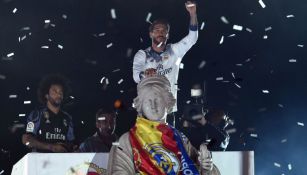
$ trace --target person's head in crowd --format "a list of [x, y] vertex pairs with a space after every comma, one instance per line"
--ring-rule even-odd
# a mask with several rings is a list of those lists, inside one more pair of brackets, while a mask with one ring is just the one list
[[97, 131], [100, 136], [105, 136], [114, 134], [114, 133], [116, 126], [116, 116], [115, 111], [109, 108], [100, 108], [96, 113], [96, 125]]
[[134, 104], [137, 111], [139, 115], [145, 117], [150, 120], [154, 121], [165, 122], [166, 115], [171, 112], [172, 108], [175, 104], [175, 100], [171, 92], [170, 91], [170, 84], [168, 80], [163, 76], [157, 75], [158, 76], [154, 76], [145, 78], [138, 84], [137, 89], [137, 96], [134, 100]]
[[149, 30], [149, 34], [153, 44], [158, 45], [165, 45], [169, 37], [170, 24], [165, 20], [163, 19], [157, 19], [150, 25]]
[[63, 101], [68, 95], [70, 91], [70, 87], [68, 85], [68, 80], [64, 77], [63, 76], [58, 74], [53, 74], [55, 75], [49, 75], [43, 78], [39, 85], [38, 92], [38, 98], [40, 103], [54, 106], [55, 107], [60, 107]]

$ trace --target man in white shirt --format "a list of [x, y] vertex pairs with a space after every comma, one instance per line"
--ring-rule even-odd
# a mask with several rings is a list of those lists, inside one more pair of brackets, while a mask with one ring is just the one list
[[[188, 0], [185, 4], [186, 8], [190, 15], [190, 21], [189, 32], [187, 36], [177, 43], [173, 44], [166, 44], [169, 36], [170, 25], [166, 21], [162, 20], [157, 20], [152, 23], [149, 29], [149, 34], [152, 41], [151, 47], [144, 50], [139, 50], [134, 57], [133, 68], [133, 77], [135, 82], [139, 83], [141, 79], [148, 76], [152, 76], [156, 74], [163, 75], [170, 81], [171, 85], [171, 91], [176, 100], [177, 98], [177, 83], [179, 71], [179, 66], [181, 61], [183, 57], [190, 48], [196, 43], [198, 36], [198, 27], [196, 9], [196, 4]], [[175, 104], [172, 111], [175, 112], [177, 111], [177, 104]]]

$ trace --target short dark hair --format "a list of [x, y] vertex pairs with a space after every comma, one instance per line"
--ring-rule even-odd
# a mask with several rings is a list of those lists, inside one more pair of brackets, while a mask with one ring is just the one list
[[168, 21], [164, 19], [159, 19], [155, 20], [151, 25], [150, 24], [149, 31], [152, 32], [155, 26], [156, 25], [161, 24], [166, 26], [168, 31], [170, 30], [170, 25]]
[[52, 85], [58, 85], [62, 86], [63, 90], [63, 98], [66, 98], [71, 91], [71, 90], [68, 84], [68, 80], [63, 76], [59, 74], [52, 74], [44, 77], [41, 81], [39, 85], [37, 93], [38, 95], [38, 99], [40, 103], [45, 104], [47, 100], [45, 97], [45, 95], [49, 93], [49, 90]]
[[104, 107], [106, 108], [100, 108], [96, 113], [96, 120], [97, 122], [98, 118], [106, 115], [110, 115], [114, 118], [116, 118], [116, 115], [114, 110], [110, 108]]

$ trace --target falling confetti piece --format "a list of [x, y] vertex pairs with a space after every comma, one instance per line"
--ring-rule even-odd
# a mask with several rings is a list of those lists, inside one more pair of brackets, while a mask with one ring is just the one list
[[182, 63], [181, 62], [179, 68], [182, 69], [184, 69], [184, 64]]
[[269, 36], [265, 35], [264, 34], [263, 39], [267, 39], [268, 37]]
[[291, 170], [292, 170], [292, 165], [290, 164], [288, 164], [288, 169]]
[[9, 98], [17, 98], [17, 95], [9, 95]]
[[272, 28], [270, 25], [269, 27], [265, 28], [265, 31], [269, 31], [273, 29]]
[[99, 117], [100, 118], [96, 119], [100, 121], [105, 120], [105, 117]]
[[282, 141], [281, 139], [281, 143], [283, 143], [287, 142], [287, 139], [283, 139]]
[[112, 73], [117, 72], [121, 71], [120, 70], [119, 68], [114, 70], [113, 69]]
[[296, 46], [303, 48], [305, 46], [303, 45], [299, 44]]
[[203, 62], [202, 60], [198, 67], [198, 69], [202, 69], [206, 64], [206, 61], [203, 60]]
[[105, 78], [106, 77], [102, 77], [100, 81], [101, 85], [102, 84]]
[[298, 61], [295, 59], [290, 59], [289, 62], [292, 63], [296, 63]]
[[121, 84], [123, 81], [123, 79], [120, 79], [118, 82], [118, 84]]
[[17, 116], [21, 117], [25, 117], [27, 115], [25, 114], [20, 114]]
[[126, 53], [126, 57], [131, 57], [133, 50], [132, 48], [128, 48]]
[[185, 104], [190, 104], [191, 102], [191, 100], [189, 100], [185, 102], [187, 103]]
[[104, 36], [107, 34], [105, 33], [99, 33], [98, 35], [99, 37]]
[[120, 93], [124, 93], [124, 91], [122, 90], [120, 90]]
[[231, 74], [234, 79], [235, 79], [235, 74], [232, 72]]
[[63, 46], [58, 44], [58, 48], [61, 49], [63, 49]]
[[260, 0], [258, 1], [262, 8], [265, 8], [266, 6], [262, 0]]
[[229, 21], [227, 20], [225, 16], [221, 16], [221, 18], [220, 18], [222, 22], [226, 23], [224, 24], [229, 24]]
[[46, 49], [50, 48], [48, 47], [50, 46], [41, 46], [41, 48]]
[[235, 83], [234, 84], [239, 88], [241, 88], [241, 86], [239, 84]]
[[44, 24], [48, 24], [52, 21], [48, 20], [43, 21], [46, 23]]
[[280, 169], [281, 165], [278, 163], [274, 162], [274, 166], [279, 167]]
[[113, 46], [113, 43], [111, 43], [106, 46], [108, 48], [109, 48]]
[[304, 123], [300, 122], [298, 122], [296, 123], [300, 126], [304, 126]]
[[242, 31], [243, 27], [238, 25], [233, 25], [233, 29], [235, 30]]
[[268, 94], [269, 92], [269, 90], [262, 90], [263, 93]]
[[81, 122], [84, 126], [84, 121], [82, 121]]
[[147, 15], [146, 20], [146, 22], [150, 22], [150, 17], [151, 19], [152, 13], [150, 11]]
[[223, 79], [223, 77], [217, 77], [216, 80], [218, 81], [222, 81]]
[[222, 36], [219, 42], [219, 44], [222, 44], [224, 41], [224, 36]]
[[0, 173], [0, 175], [4, 173], [4, 171], [3, 169]]
[[24, 101], [24, 104], [31, 104], [31, 101]]
[[162, 46], [163, 42], [160, 42], [157, 46], [158, 48]]
[[1, 75], [0, 73], [0, 78], [1, 80], [5, 80], [6, 78], [6, 76], [5, 75]]
[[279, 107], [283, 108], [284, 106], [282, 104], [278, 104]]
[[205, 22], [202, 22], [200, 29], [201, 30], [203, 30], [205, 25]]
[[257, 138], [259, 136], [256, 134], [250, 134], [251, 137]]
[[117, 146], [119, 146], [119, 142], [113, 142], [112, 145]]
[[196, 5], [194, 4], [189, 4], [185, 6], [189, 7], [194, 7]]
[[7, 58], [8, 57], [14, 56], [14, 53], [11, 53], [7, 54]]
[[27, 147], [30, 143], [31, 142], [26, 142], [25, 144]]
[[12, 12], [15, 13], [17, 12], [17, 8], [14, 8]]
[[62, 17], [63, 19], [67, 19], [67, 15], [65, 14], [63, 14]]
[[236, 36], [236, 34], [232, 34], [227, 37], [232, 37]]
[[116, 19], [116, 16], [115, 9], [111, 9], [111, 15], [112, 19]]
[[228, 134], [232, 134], [237, 132], [237, 129], [235, 128], [229, 128], [231, 129], [227, 129], [226, 131]]
[[245, 28], [246, 30], [247, 31], [251, 33], [252, 33], [252, 30], [249, 28]]
[[290, 18], [294, 18], [294, 15], [290, 14], [292, 15], [288, 15], [285, 17]]

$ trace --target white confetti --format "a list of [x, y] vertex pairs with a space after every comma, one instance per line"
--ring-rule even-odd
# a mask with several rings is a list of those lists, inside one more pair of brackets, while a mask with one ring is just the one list
[[98, 35], [99, 37], [104, 36], [107, 34], [105, 33], [99, 33]]
[[160, 42], [157, 46], [158, 48], [162, 46], [163, 42]]
[[233, 29], [235, 30], [242, 31], [243, 27], [238, 25], [233, 25]]
[[58, 43], [58, 48], [61, 49], [63, 49], [63, 46], [59, 44]]
[[120, 142], [113, 142], [112, 145], [117, 146], [121, 145], [118, 143]]
[[190, 4], [186, 5], [186, 7], [194, 7], [196, 5], [194, 4]]
[[63, 14], [62, 17], [63, 19], [67, 19], [67, 15], [65, 14]]
[[106, 83], [108, 86], [109, 82], [109, 79], [107, 77], [106, 79]]
[[175, 64], [178, 66], [180, 65], [181, 59], [177, 59]]
[[151, 19], [152, 13], [150, 11], [147, 15], [146, 20], [146, 22], [150, 22], [150, 17]]
[[82, 122], [80, 123], [84, 125], [84, 121], [80, 121]]
[[52, 42], [52, 39], [49, 38], [48, 41], [51, 42]]
[[182, 63], [181, 62], [179, 68], [182, 69], [184, 69], [184, 64]]
[[283, 108], [284, 106], [282, 104], [278, 104], [279, 107]]
[[231, 129], [227, 129], [226, 131], [228, 134], [232, 134], [237, 132], [237, 129], [235, 128], [229, 128]]
[[132, 48], [128, 48], [126, 53], [126, 57], [131, 57], [133, 50]]
[[48, 47], [50, 46], [41, 46], [41, 48], [46, 49], [50, 48]]
[[31, 104], [31, 101], [24, 101], [24, 104]]
[[120, 93], [124, 93], [124, 90], [120, 90]]
[[68, 96], [72, 99], [75, 99], [75, 97], [73, 96]]
[[24, 31], [30, 30], [30, 27], [24, 27], [19, 30]]
[[283, 143], [287, 142], [287, 139], [283, 139], [282, 141], [281, 139], [281, 143]]
[[274, 162], [274, 166], [279, 167], [280, 169], [281, 165], [278, 163]]
[[27, 36], [25, 35], [21, 37], [21, 41], [24, 41], [22, 40], [26, 39]]
[[291, 170], [292, 170], [292, 165], [290, 164], [288, 164], [288, 169]]
[[241, 88], [241, 86], [239, 84], [235, 83], [234, 84], [239, 88]]
[[109, 48], [113, 46], [113, 43], [111, 43], [106, 46], [108, 48]]
[[53, 27], [57, 26], [54, 24], [53, 24], [49, 24]]
[[260, 0], [258, 1], [262, 8], [265, 8], [266, 6], [262, 0]]
[[42, 133], [42, 131], [40, 129], [39, 132], [40, 136]]
[[303, 48], [304, 46], [305, 45], [299, 44], [296, 46]]
[[262, 90], [263, 93], [268, 94], [269, 92], [269, 90]]
[[112, 73], [117, 72], [121, 71], [120, 70], [119, 68], [114, 70], [113, 69]]
[[246, 30], [247, 31], [251, 33], [252, 33], [252, 30], [249, 28], [245, 28]]
[[25, 114], [20, 114], [17, 116], [21, 117], [25, 117], [27, 115]]
[[105, 117], [98, 117], [97, 121], [98, 120], [101, 121], [105, 120]]
[[219, 42], [219, 44], [222, 44], [224, 41], [224, 36], [222, 36]]
[[14, 8], [12, 12], [15, 13], [17, 12], [17, 8]]
[[31, 87], [26, 87], [26, 91], [27, 89], [29, 92], [30, 88]]
[[243, 66], [243, 64], [239, 63], [237, 64], [235, 65], [237, 66]]
[[289, 59], [289, 62], [292, 63], [296, 63], [298, 61], [295, 59]]
[[116, 19], [116, 16], [115, 9], [111, 9], [111, 15], [112, 19]]
[[9, 95], [9, 98], [17, 98], [17, 95]]
[[265, 35], [264, 34], [263, 39], [267, 39], [268, 37], [269, 36]]
[[201, 30], [203, 30], [205, 25], [205, 22], [202, 22], [200, 29]]
[[235, 80], [235, 75], [232, 71], [231, 74], [232, 76]]
[[236, 36], [236, 34], [232, 34], [227, 37], [232, 37]]
[[216, 80], [218, 81], [222, 81], [223, 79], [223, 77], [217, 77]]
[[273, 29], [272, 28], [271, 26], [268, 27], [267, 28], [266, 26], [265, 31], [269, 31]]
[[0, 78], [1, 80], [5, 80], [6, 78], [6, 76], [1, 74], [0, 73]]
[[207, 62], [203, 60], [203, 62], [202, 60], [198, 67], [198, 69], [202, 69], [205, 65], [206, 63]]
[[229, 21], [227, 20], [225, 16], [221, 16], [221, 18], [220, 18], [222, 22], [226, 23], [224, 24], [229, 24]]
[[259, 136], [256, 134], [252, 134], [251, 132], [250, 136], [253, 137], [257, 138]]
[[46, 20], [44, 21], [46, 25], [47, 24], [51, 22], [50, 20]]
[[285, 16], [288, 18], [294, 18], [294, 15], [292, 14], [290, 15]]
[[187, 103], [185, 104], [190, 104], [191, 102], [191, 100], [189, 100], [185, 102]]
[[251, 60], [251, 58], [249, 58], [244, 61], [246, 62], [250, 62]]
[[7, 58], [8, 57], [14, 56], [14, 53], [11, 53], [7, 54]]
[[101, 85], [102, 84], [104, 79], [106, 78], [104, 77], [102, 77], [100, 81]]
[[298, 122], [296, 123], [300, 126], [304, 126], [304, 123], [300, 122]]
[[121, 84], [123, 81], [123, 79], [120, 79], [118, 82], [118, 84]]
[[30, 143], [31, 142], [26, 142], [25, 144], [27, 147]]

